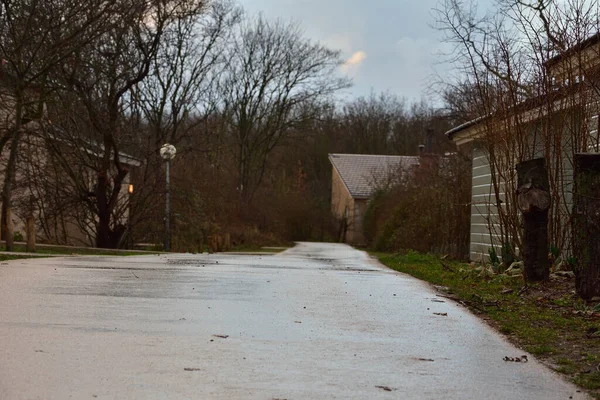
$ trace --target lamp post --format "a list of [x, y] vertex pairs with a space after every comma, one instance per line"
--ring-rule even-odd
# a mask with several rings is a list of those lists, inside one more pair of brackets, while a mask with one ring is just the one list
[[165, 232], [164, 247], [165, 251], [170, 251], [170, 184], [170, 161], [173, 160], [176, 154], [176, 148], [172, 145], [167, 143], [162, 146], [160, 150], [160, 154], [163, 160], [165, 160], [166, 166], [166, 204], [165, 227]]

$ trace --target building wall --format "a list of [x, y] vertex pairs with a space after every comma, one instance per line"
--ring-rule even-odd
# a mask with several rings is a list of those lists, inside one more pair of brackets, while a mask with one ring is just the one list
[[[473, 150], [473, 170], [472, 187], [470, 253], [471, 260], [476, 261], [487, 260], [489, 256], [489, 249], [494, 245], [498, 255], [502, 244], [498, 214], [492, 183], [492, 173], [487, 153], [483, 148], [475, 146]], [[547, 162], [548, 169], [553, 171], [560, 170], [563, 174], [556, 183], [562, 192], [559, 203], [553, 199], [553, 212], [561, 222], [560, 226], [562, 234], [564, 246], [561, 250], [566, 254], [570, 254], [570, 218], [573, 201], [573, 173], [572, 156], [573, 150], [569, 132], [565, 132], [563, 142], [559, 147], [546, 149], [544, 144], [539, 141], [534, 144], [532, 158], [545, 157], [546, 153], [555, 154], [562, 151], [562, 157], [551, 157]], [[597, 136], [597, 132], [597, 116], [593, 116], [588, 124], [591, 139]], [[499, 182], [501, 198], [504, 200], [506, 188], [505, 182]], [[553, 125], [567, 130], [560, 120], [553, 120]], [[595, 147], [589, 146], [590, 152], [595, 152]], [[517, 189], [509, 189], [509, 193]], [[563, 165], [557, 166], [557, 161]]]
[[[363, 226], [362, 220], [367, 208], [368, 199], [356, 199], [352, 198], [339, 174], [333, 166], [332, 179], [332, 194], [331, 209], [333, 214], [343, 225], [345, 220], [346, 229], [344, 241], [351, 244], [360, 245], [365, 244], [362, 225]], [[344, 228], [340, 225], [340, 231]]]
[[[471, 211], [470, 254], [470, 259], [474, 261], [479, 261], [486, 260], [489, 256], [489, 249], [494, 245], [498, 246], [498, 238], [500, 240], [498, 218], [498, 210], [495, 204], [495, 196], [492, 183], [492, 173], [487, 152], [481, 147], [474, 146], [473, 151]], [[506, 185], [502, 182], [500, 185], [501, 193]]]
[[366, 244], [363, 231], [363, 219], [367, 209], [368, 205], [368, 199], [355, 199], [354, 202], [354, 216], [353, 214], [354, 222], [350, 231], [352, 240], [351, 243], [358, 245], [362, 245]]
[[333, 214], [338, 221], [340, 221], [340, 232], [343, 236], [344, 225], [345, 223], [346, 225], [345, 241], [350, 241], [352, 234], [351, 227], [354, 215], [354, 200], [350, 195], [342, 179], [336, 169], [332, 166], [332, 188], [331, 209]]

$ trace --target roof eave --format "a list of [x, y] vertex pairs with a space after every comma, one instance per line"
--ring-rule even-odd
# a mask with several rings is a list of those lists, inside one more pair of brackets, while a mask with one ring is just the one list
[[462, 124], [458, 126], [453, 128], [445, 133], [447, 137], [458, 145], [461, 145], [470, 142], [478, 137], [478, 133], [480, 129], [480, 124], [486, 117], [479, 117], [475, 119]]

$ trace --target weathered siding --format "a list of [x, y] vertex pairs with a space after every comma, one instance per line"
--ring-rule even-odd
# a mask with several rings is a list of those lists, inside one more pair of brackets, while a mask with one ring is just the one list
[[[498, 220], [498, 213], [496, 205], [492, 182], [492, 173], [488, 156], [486, 151], [482, 148], [474, 147], [473, 154], [472, 186], [471, 207], [470, 259], [474, 261], [481, 261], [489, 258], [489, 250], [493, 245], [497, 245], [500, 238]], [[499, 184], [501, 194], [504, 187], [504, 181]]]

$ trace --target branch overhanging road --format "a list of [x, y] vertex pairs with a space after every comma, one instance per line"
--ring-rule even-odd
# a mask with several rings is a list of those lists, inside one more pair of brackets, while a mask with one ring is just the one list
[[504, 357], [519, 357], [523, 354], [462, 307], [438, 296], [427, 284], [388, 270], [363, 253], [341, 244], [303, 244], [278, 255], [171, 255], [128, 257], [90, 257], [19, 260], [0, 264], [0, 399], [321, 399], [551, 399], [588, 398], [528, 355], [528, 363], [505, 362]]

